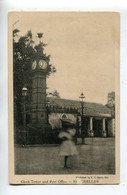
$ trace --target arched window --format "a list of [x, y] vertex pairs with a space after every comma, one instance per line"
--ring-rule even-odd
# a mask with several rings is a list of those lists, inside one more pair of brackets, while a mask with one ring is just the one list
[[61, 119], [68, 119], [68, 117], [64, 112], [61, 116]]

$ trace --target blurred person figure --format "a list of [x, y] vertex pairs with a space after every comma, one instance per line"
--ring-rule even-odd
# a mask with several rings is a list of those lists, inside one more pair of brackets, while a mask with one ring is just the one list
[[62, 141], [62, 142], [60, 146], [60, 155], [63, 156], [64, 156], [64, 168], [70, 168], [67, 164], [69, 156], [78, 155], [78, 152], [76, 147], [75, 144], [72, 139], [74, 138], [72, 137], [76, 134], [76, 130], [72, 127], [74, 126], [67, 126], [63, 131], [59, 133], [59, 137]]

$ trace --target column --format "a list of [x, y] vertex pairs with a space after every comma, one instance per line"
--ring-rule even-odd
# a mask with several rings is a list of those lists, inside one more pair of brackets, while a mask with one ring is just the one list
[[112, 136], [115, 136], [115, 120], [114, 117], [111, 121], [112, 123], [111, 124]]
[[90, 125], [89, 136], [92, 137], [94, 136], [93, 125], [93, 117], [90, 117]]
[[90, 117], [90, 130], [93, 130], [93, 117]]
[[106, 137], [106, 133], [105, 124], [105, 118], [103, 118], [102, 121], [102, 127], [103, 125], [102, 132], [102, 137]]

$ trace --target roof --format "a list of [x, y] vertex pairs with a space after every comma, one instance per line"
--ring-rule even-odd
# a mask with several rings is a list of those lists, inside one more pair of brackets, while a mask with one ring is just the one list
[[[85, 102], [84, 105], [84, 112], [83, 110], [84, 115], [96, 116], [100, 116], [111, 117], [111, 110], [102, 104], [89, 102]], [[66, 99], [56, 98], [52, 97], [48, 97], [48, 99], [50, 103], [50, 107], [60, 108], [67, 109], [75, 109], [79, 111], [80, 113], [81, 111], [81, 103], [79, 101]]]

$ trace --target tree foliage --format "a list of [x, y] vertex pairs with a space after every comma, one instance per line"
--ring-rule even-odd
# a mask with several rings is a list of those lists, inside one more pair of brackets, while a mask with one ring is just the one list
[[50, 97], [60, 98], [60, 95], [58, 91], [54, 89], [53, 91], [48, 93], [47, 95], [52, 96]]
[[32, 85], [31, 67], [32, 61], [38, 57], [40, 57], [44, 59], [48, 62], [48, 66], [47, 75], [48, 76], [52, 73], [56, 71], [55, 67], [52, 66], [52, 64], [50, 64], [50, 55], [46, 55], [44, 52], [44, 48], [46, 45], [41, 40], [43, 37], [43, 33], [37, 33], [37, 36], [40, 40], [39, 44], [35, 44], [34, 40], [33, 39], [33, 35], [31, 31], [28, 31], [26, 35], [22, 36], [19, 37], [18, 34], [20, 32], [18, 29], [14, 29], [13, 32], [13, 76], [14, 84], [13, 82], [14, 88], [14, 99], [16, 111], [16, 116], [18, 116], [16, 120], [17, 120], [18, 124], [21, 124], [22, 122], [22, 101], [23, 103], [22, 94], [22, 89], [24, 86], [27, 87], [28, 91], [27, 102], [27, 106], [29, 107], [31, 101]]
[[107, 105], [110, 107], [114, 107], [115, 105], [115, 92], [113, 91], [111, 92], [109, 92], [108, 95]]
[[113, 91], [108, 93], [108, 98], [106, 106], [111, 109], [113, 115], [115, 115], [115, 92]]

